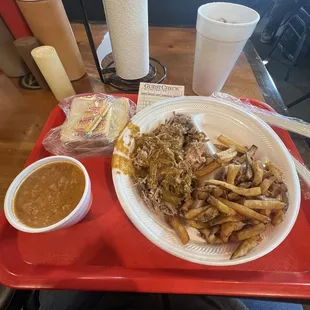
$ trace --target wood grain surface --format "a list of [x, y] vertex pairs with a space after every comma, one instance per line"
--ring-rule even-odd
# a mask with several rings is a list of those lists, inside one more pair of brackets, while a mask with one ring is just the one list
[[[0, 169], [1, 173], [0, 184], [0, 210], [3, 205], [3, 200], [7, 189], [12, 180], [23, 168], [36, 140], [52, 109], [56, 106], [57, 102], [52, 93], [41, 90], [24, 90], [18, 86], [18, 79], [9, 79], [0, 73]], [[150, 55], [158, 59], [167, 67], [168, 73], [165, 83], [185, 85], [185, 95], [195, 95], [191, 89], [195, 40], [195, 30], [180, 28], [158, 28], [152, 27], [150, 31]], [[87, 71], [87, 75], [72, 83], [77, 93], [96, 92], [117, 93], [115, 89], [101, 83], [94, 63], [83, 25], [73, 23], [72, 27], [78, 43]], [[235, 96], [240, 96], [264, 100], [251, 68], [244, 54], [241, 54], [222, 91]], [[93, 36], [97, 47], [100, 43], [106, 31], [106, 25], [92, 25]]]

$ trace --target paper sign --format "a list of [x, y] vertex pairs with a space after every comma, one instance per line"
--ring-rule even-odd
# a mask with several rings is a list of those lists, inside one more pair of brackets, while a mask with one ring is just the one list
[[185, 88], [184, 86], [176, 85], [165, 84], [147, 83], [141, 82], [139, 88], [137, 108], [137, 112], [138, 112], [156, 102], [167, 98], [178, 97], [184, 96], [184, 92]]

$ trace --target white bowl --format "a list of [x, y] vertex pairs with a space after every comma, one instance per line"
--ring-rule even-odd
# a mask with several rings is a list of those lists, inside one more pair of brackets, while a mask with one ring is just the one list
[[[17, 229], [24, 232], [31, 233], [41, 233], [56, 230], [62, 228], [69, 227], [79, 222], [85, 217], [89, 210], [92, 202], [91, 185], [90, 179], [86, 169], [82, 164], [82, 163], [75, 159], [67, 156], [51, 156], [40, 160], [32, 164], [26, 168], [14, 179], [9, 188], [6, 194], [4, 204], [4, 209], [5, 215], [10, 224]], [[85, 188], [82, 197], [80, 201], [73, 211], [66, 217], [58, 222], [52, 225], [46, 227], [38, 228], [33, 228], [25, 225], [18, 220], [15, 215], [13, 211], [13, 201], [14, 195], [20, 184], [26, 177], [39, 167], [40, 167], [48, 163], [52, 163], [54, 162], [69, 162], [74, 164], [78, 166], [83, 172], [85, 179]]]
[[[240, 144], [248, 146], [254, 144], [259, 148], [255, 156], [260, 159], [270, 159], [283, 173], [283, 179], [287, 186], [289, 194], [289, 206], [284, 221], [276, 227], [269, 225], [263, 235], [263, 241], [246, 256], [231, 260], [230, 257], [238, 244], [232, 243], [217, 245], [210, 245], [200, 238], [195, 229], [188, 229], [191, 240], [188, 244], [183, 245], [173, 230], [165, 221], [161, 214], [150, 211], [146, 206], [137, 189], [132, 178], [117, 168], [113, 168], [112, 173], [114, 184], [118, 198], [126, 214], [140, 232], [152, 242], [165, 251], [185, 260], [205, 265], [222, 266], [236, 265], [252, 261], [265, 255], [279, 246], [291, 231], [298, 215], [300, 204], [300, 185], [296, 170], [290, 154], [284, 144], [274, 131], [262, 120], [253, 114], [248, 112], [238, 105], [215, 98], [194, 96], [166, 99], [142, 110], [133, 117], [131, 122], [139, 127], [142, 132], [150, 132], [172, 115], [174, 112], [181, 113], [191, 116], [203, 113], [205, 114], [205, 121], [199, 124], [202, 130], [206, 132], [211, 140], [215, 140], [221, 134], [225, 135]], [[134, 149], [133, 136], [129, 126], [124, 129], [119, 139], [129, 148], [130, 152]], [[125, 157], [129, 156], [116, 148], [114, 153]]]

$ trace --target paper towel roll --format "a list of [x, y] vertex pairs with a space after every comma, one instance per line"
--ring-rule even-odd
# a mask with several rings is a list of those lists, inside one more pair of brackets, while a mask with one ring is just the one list
[[109, 29], [111, 39], [113, 54], [117, 75], [125, 79], [132, 80], [141, 78], [147, 75], [149, 71], [149, 51], [148, 28], [148, 7], [147, 0], [103, 0], [107, 24]]
[[0, 68], [7, 76], [12, 77], [18, 77], [26, 75], [29, 72], [28, 69], [23, 61], [14, 45], [14, 38], [4, 22], [0, 16]]
[[38, 83], [42, 89], [46, 90], [50, 90], [47, 83], [44, 78], [40, 70], [34, 60], [31, 54], [31, 51], [35, 48], [40, 46], [39, 42], [38, 41], [35, 37], [24, 37], [14, 41], [14, 44], [20, 55], [23, 59]]
[[71, 81], [81, 78], [85, 73], [84, 64], [69, 22], [61, 0], [17, 0], [17, 3], [29, 26], [33, 34], [42, 44], [52, 46], [56, 49], [58, 55]]

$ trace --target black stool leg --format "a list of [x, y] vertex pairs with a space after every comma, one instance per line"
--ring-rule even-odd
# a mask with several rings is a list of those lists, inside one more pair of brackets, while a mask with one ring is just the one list
[[298, 104], [307, 99], [310, 98], [310, 93], [308, 93], [306, 94], [294, 101], [287, 105], [287, 107], [288, 109], [293, 107]]
[[279, 37], [278, 37], [271, 50], [268, 54], [267, 57], [267, 59], [271, 57], [272, 54], [278, 45], [279, 41], [281, 40], [289, 26], [289, 23], [287, 23], [287, 24], [282, 32]]
[[289, 65], [289, 67], [285, 77], [284, 80], [285, 81], [287, 82], [289, 78], [291, 72], [295, 66], [301, 51], [307, 36], [308, 35], [304, 34], [299, 41], [298, 45], [296, 50], [292, 61]]

